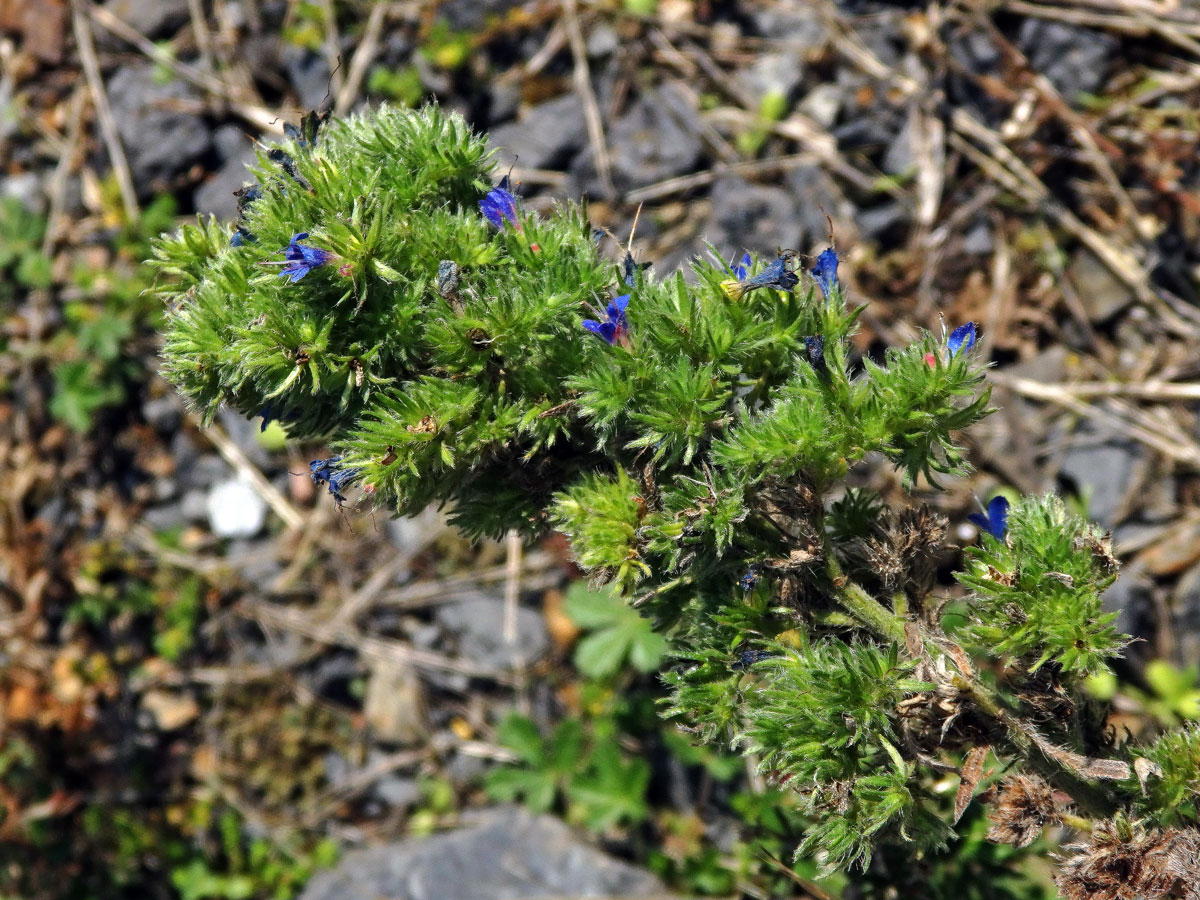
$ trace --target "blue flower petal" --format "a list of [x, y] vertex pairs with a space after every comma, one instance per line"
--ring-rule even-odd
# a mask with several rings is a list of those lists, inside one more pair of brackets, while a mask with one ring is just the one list
[[969, 322], [955, 328], [951, 333], [947, 342], [948, 355], [951, 360], [961, 351], [970, 350], [976, 342], [976, 327], [974, 322]]
[[506, 222], [517, 223], [517, 205], [515, 196], [506, 189], [507, 177], [501, 182], [502, 186], [491, 189], [479, 203], [480, 209], [485, 218], [496, 228], [503, 228]]
[[736, 280], [740, 281], [746, 279], [749, 273], [750, 268], [752, 264], [752, 258], [750, 252], [745, 252], [741, 259], [733, 268], [733, 273]]
[[824, 297], [828, 300], [834, 290], [839, 287], [837, 271], [839, 261], [836, 252], [833, 248], [828, 248], [818, 256], [812, 273]]
[[986, 514], [973, 513], [968, 516], [969, 521], [998, 540], [1003, 541], [1007, 533], [1007, 522], [1009, 507], [1009, 502], [1004, 496], [998, 495], [988, 502]]

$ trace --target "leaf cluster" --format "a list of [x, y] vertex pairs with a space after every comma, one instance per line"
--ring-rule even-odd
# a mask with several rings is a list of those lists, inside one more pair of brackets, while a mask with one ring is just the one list
[[911, 780], [913, 764], [901, 755], [897, 705], [904, 699], [933, 686], [914, 677], [914, 664], [900, 658], [898, 649], [826, 639], [754, 665], [765, 676], [755, 688], [745, 711], [746, 721], [736, 741], [759, 760], [759, 770], [794, 787], [804, 798], [804, 809], [818, 819], [797, 852], [820, 855], [830, 870], [850, 866], [865, 868], [871, 859], [872, 843], [883, 832], [894, 833], [927, 849], [943, 846], [949, 830]]
[[1023, 499], [1009, 511], [1009, 534], [1004, 542], [985, 534], [980, 545], [967, 551], [967, 567], [955, 577], [972, 591], [972, 610], [978, 622], [970, 629], [979, 652], [1009, 658], [1033, 673], [1048, 663], [1069, 677], [1081, 678], [1101, 670], [1123, 647], [1126, 639], [1112, 626], [1117, 614], [1102, 611], [1101, 593], [1115, 581], [1117, 567], [1105, 536], [1098, 528], [1069, 513], [1059, 498], [1051, 495]]

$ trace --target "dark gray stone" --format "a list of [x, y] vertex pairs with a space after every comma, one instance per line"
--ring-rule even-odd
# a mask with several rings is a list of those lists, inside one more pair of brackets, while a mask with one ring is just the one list
[[888, 201], [870, 209], [860, 211], [853, 220], [864, 236], [879, 241], [885, 240], [890, 232], [896, 229], [901, 229], [906, 227], [910, 217], [908, 213], [898, 202]]
[[788, 176], [786, 183], [792, 198], [794, 213], [802, 228], [801, 245], [818, 242], [827, 238], [829, 229], [826, 213], [838, 221], [854, 222], [858, 211], [848, 204], [836, 183], [823, 167], [814, 164], [797, 166]]
[[252, 463], [261, 468], [269, 466], [270, 456], [259, 440], [260, 428], [260, 420], [251, 420], [227, 408], [222, 408], [217, 417], [219, 423]]
[[205, 491], [214, 484], [227, 478], [232, 474], [231, 468], [219, 455], [212, 453], [190, 456], [189, 463], [186, 467], [180, 465], [180, 456], [176, 452], [176, 473], [181, 485], [181, 489]]
[[1177, 663], [1187, 665], [1194, 664], [1200, 657], [1200, 565], [1195, 565], [1179, 579], [1171, 606], [1171, 613]]
[[437, 7], [438, 18], [446, 22], [452, 30], [471, 31], [478, 31], [484, 28], [489, 22], [502, 16], [510, 10], [520, 5], [525, 0], [447, 0]]
[[236, 158], [244, 158], [247, 151], [251, 151], [251, 159], [253, 159], [253, 141], [242, 128], [232, 125], [225, 125], [216, 129], [213, 136], [213, 140], [217, 153], [224, 162]]
[[136, 190], [141, 197], [149, 197], [165, 189], [169, 181], [209, 153], [212, 145], [211, 130], [202, 117], [178, 110], [181, 102], [191, 103], [199, 98], [196, 92], [181, 80], [161, 82], [156, 79], [154, 67], [148, 64], [138, 64], [120, 68], [108, 82], [109, 97]]
[[[643, 96], [608, 128], [607, 139], [613, 184], [622, 193], [692, 171], [699, 165], [704, 150], [697, 129], [690, 123], [699, 115], [671, 85], [664, 85]], [[577, 183], [576, 194], [601, 192], [602, 187], [596, 176], [592, 150], [590, 144], [576, 159], [571, 171]]]
[[749, 67], [738, 72], [737, 79], [744, 91], [759, 104], [768, 94], [779, 94], [790, 99], [801, 82], [804, 70], [802, 56], [793, 50], [761, 54]]
[[755, 185], [733, 175], [721, 179], [714, 184], [711, 193], [712, 213], [705, 229], [705, 237], [728, 261], [738, 258], [747, 249], [769, 257], [781, 248], [798, 248], [804, 244], [805, 233], [804, 224], [798, 220], [796, 204], [787, 191], [781, 188]]
[[163, 395], [145, 400], [142, 405], [142, 415], [148, 425], [158, 431], [165, 433], [173, 433], [179, 428], [183, 418], [183, 410], [178, 397], [173, 395]]
[[233, 221], [238, 216], [237, 197], [233, 194], [244, 185], [256, 181], [254, 175], [248, 171], [247, 165], [255, 163], [256, 157], [253, 149], [247, 148], [241, 157], [228, 160], [214, 175], [198, 187], [194, 194], [194, 203], [197, 211], [206, 216], [211, 214], [221, 221]]
[[909, 107], [904, 123], [887, 148], [882, 161], [882, 170], [893, 175], [911, 175], [918, 165], [917, 144], [919, 138], [920, 117], [918, 107], [914, 104]]
[[197, 517], [188, 515], [182, 503], [169, 503], [147, 509], [140, 516], [141, 523], [153, 532], [167, 531], [184, 527]]
[[542, 655], [548, 649], [549, 639], [544, 620], [537, 611], [518, 606], [516, 624], [516, 640], [510, 645], [503, 637], [504, 605], [502, 598], [476, 592], [464, 594], [462, 599], [438, 607], [435, 616], [438, 623], [457, 637], [458, 655], [486, 668], [498, 671], [506, 670], [521, 662], [527, 663]]
[[517, 161], [524, 168], [563, 168], [588, 142], [582, 106], [574, 91], [528, 108], [520, 113], [517, 120], [492, 129], [489, 142], [498, 150], [497, 161], [502, 168]]
[[819, 48], [827, 40], [827, 33], [820, 17], [805, 5], [791, 5], [779, 3], [773, 3], [749, 12], [749, 16], [759, 34], [774, 41], [784, 42], [789, 50], [799, 55]]
[[1099, 435], [1091, 426], [1085, 425], [1071, 438], [1071, 445], [1062, 458], [1059, 471], [1060, 476], [1070, 479], [1088, 501], [1088, 515], [1107, 529], [1113, 528], [1137, 464], [1143, 453], [1141, 445], [1135, 441], [1120, 437]]
[[1130, 287], [1121, 280], [1091, 251], [1080, 249], [1073, 256], [1068, 266], [1067, 272], [1089, 320], [1095, 323], [1101, 323], [1111, 318], [1135, 301], [1135, 296]]
[[104, 4], [105, 8], [136, 29], [147, 38], [154, 39], [171, 36], [190, 19], [188, 0], [109, 0]]
[[963, 238], [962, 249], [964, 253], [981, 256], [990, 256], [994, 249], [994, 243], [990, 224], [984, 220], [980, 220], [969, 226]]
[[583, 842], [563, 822], [548, 816], [534, 816], [521, 809], [503, 808], [486, 811], [474, 827], [347, 853], [335, 868], [315, 874], [301, 895], [301, 900], [460, 900], [561, 900], [572, 898], [665, 898], [665, 889], [653, 875], [607, 855]]
[[1114, 623], [1115, 630], [1142, 640], [1131, 642], [1123, 652], [1124, 661], [1139, 669], [1154, 653], [1154, 636], [1157, 629], [1157, 618], [1153, 593], [1154, 585], [1144, 574], [1132, 568], [1123, 571], [1117, 581], [1105, 591], [1102, 597], [1102, 607], [1104, 612], [1117, 612], [1118, 616]]
[[1017, 43], [1035, 69], [1044, 74], [1067, 101], [1072, 103], [1080, 94], [1096, 91], [1105, 80], [1109, 61], [1119, 44], [1116, 39], [1105, 33], [1068, 24], [1029, 17], [1021, 26]]
[[387, 806], [395, 808], [407, 808], [415, 806], [422, 800], [423, 793], [416, 779], [404, 777], [397, 775], [390, 775], [382, 778], [374, 785], [371, 792], [373, 797]]
[[316, 51], [290, 44], [285, 44], [280, 52], [280, 59], [296, 94], [299, 105], [307, 109], [316, 109], [321, 105], [330, 89], [330, 71], [324, 56]]

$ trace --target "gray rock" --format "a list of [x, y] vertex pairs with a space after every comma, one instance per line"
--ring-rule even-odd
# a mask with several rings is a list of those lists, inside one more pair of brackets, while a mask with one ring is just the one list
[[593, 59], [609, 56], [620, 47], [620, 37], [615, 28], [602, 20], [592, 25], [588, 32], [586, 39], [586, 51], [588, 56]]
[[918, 165], [917, 142], [920, 136], [918, 130], [920, 123], [919, 109], [916, 104], [910, 104], [907, 115], [901, 128], [887, 148], [882, 161], [882, 170], [893, 175], [910, 175]]
[[994, 243], [990, 224], [985, 220], [980, 219], [968, 227], [962, 241], [962, 249], [964, 253], [981, 256], [990, 256], [994, 249]]
[[241, 128], [233, 125], [225, 125], [216, 129], [213, 136], [213, 142], [218, 154], [224, 162], [236, 158], [244, 158], [247, 150], [251, 150], [251, 156], [253, 160], [253, 142]]
[[1118, 616], [1114, 623], [1115, 628], [1120, 632], [1143, 640], [1131, 642], [1123, 651], [1125, 660], [1140, 668], [1153, 654], [1153, 640], [1157, 625], [1157, 617], [1153, 595], [1154, 585], [1144, 574], [1134, 569], [1126, 569], [1112, 586], [1105, 591], [1102, 597], [1102, 607], [1105, 612], [1117, 612]]
[[139, 521], [153, 532], [168, 531], [186, 526], [194, 517], [188, 515], [182, 503], [170, 503], [162, 505], [155, 506], [143, 511]]
[[502, 16], [508, 11], [521, 4], [525, 0], [447, 0], [437, 7], [437, 17], [448, 24], [452, 30], [469, 31], [478, 31], [483, 29], [489, 22]]
[[908, 213], [898, 202], [888, 201], [869, 209], [860, 211], [853, 220], [864, 236], [882, 242], [891, 230], [906, 227], [910, 217]]
[[393, 544], [404, 554], [415, 555], [443, 534], [448, 528], [445, 517], [435, 506], [431, 505], [415, 516], [390, 519], [386, 524], [386, 531]]
[[536, 168], [562, 168], [587, 144], [587, 135], [582, 106], [575, 92], [530, 107], [519, 114], [517, 120], [492, 129], [489, 142], [498, 150], [497, 160], [502, 168], [518, 160], [521, 167]]
[[802, 245], [826, 239], [828, 231], [827, 213], [839, 222], [854, 222], [858, 211], [848, 203], [836, 183], [820, 165], [798, 165], [787, 177], [787, 184], [794, 206], [794, 212], [802, 227]]
[[373, 797], [389, 807], [407, 808], [415, 806], [423, 799], [423, 793], [416, 779], [393, 775], [389, 775], [379, 780], [373, 787], [371, 793]]
[[504, 603], [502, 598], [481, 593], [467, 593], [461, 599], [438, 607], [435, 616], [438, 623], [445, 629], [457, 635], [458, 654], [478, 665], [498, 671], [506, 670], [522, 662], [527, 663], [542, 655], [548, 649], [549, 639], [544, 620], [540, 613], [518, 606], [515, 641], [509, 645], [503, 637]]
[[1089, 424], [1081, 427], [1072, 440], [1072, 446], [1064, 453], [1058, 474], [1073, 481], [1088, 502], [1088, 513], [1091, 518], [1110, 530], [1115, 524], [1136, 467], [1143, 453], [1141, 445], [1135, 441], [1120, 437], [1099, 435]]
[[1068, 102], [1074, 101], [1079, 94], [1093, 92], [1100, 87], [1106, 76], [1109, 60], [1119, 45], [1117, 40], [1105, 33], [1068, 24], [1049, 21], [1030, 17], [1022, 24], [1017, 41], [1019, 48], [1025, 53], [1034, 69], [1045, 75]]
[[827, 32], [819, 16], [815, 15], [810, 5], [806, 2], [792, 4], [773, 2], [748, 13], [758, 33], [771, 40], [784, 42], [790, 51], [800, 54], [817, 49], [827, 41]]
[[760, 54], [749, 67], [738, 72], [737, 79], [742, 88], [759, 104], [768, 94], [780, 94], [790, 99], [803, 77], [803, 61], [798, 53], [790, 50]]
[[488, 111], [488, 122], [493, 131], [502, 123], [508, 122], [517, 116], [521, 103], [520, 85], [514, 80], [496, 82], [492, 87], [490, 93], [490, 107]]
[[1191, 568], [1181, 577], [1175, 590], [1171, 611], [1173, 635], [1176, 647], [1176, 662], [1183, 664], [1194, 664], [1200, 657], [1200, 564]]
[[154, 67], [148, 64], [138, 64], [120, 68], [108, 83], [110, 101], [138, 195], [148, 197], [166, 188], [168, 182], [210, 152], [212, 139], [209, 127], [201, 117], [179, 110], [180, 101], [195, 101], [199, 95], [189, 86], [178, 79], [162, 83], [156, 79]]
[[247, 538], [257, 534], [265, 522], [266, 504], [249, 483], [238, 477], [215, 484], [207, 496], [207, 514], [210, 528], [216, 537]]
[[730, 261], [740, 256], [745, 248], [768, 256], [783, 248], [798, 248], [804, 243], [805, 231], [804, 224], [798, 220], [796, 204], [787, 191], [782, 188], [751, 184], [735, 176], [721, 178], [714, 184], [711, 193], [712, 213], [705, 229], [705, 237]]
[[330, 89], [330, 71], [324, 56], [315, 51], [287, 43], [280, 52], [280, 60], [296, 93], [299, 104], [305, 108], [315, 109], [320, 106]]
[[[652, 184], [694, 170], [701, 160], [703, 148], [697, 129], [689, 123], [699, 115], [671, 85], [664, 85], [644, 95], [609, 127], [606, 135], [614, 186], [621, 192]], [[602, 187], [596, 176], [592, 151], [590, 144], [577, 158], [572, 167], [577, 189], [573, 193], [601, 193]]]
[[346, 853], [336, 868], [315, 874], [301, 895], [301, 900], [459, 900], [566, 900], [570, 898], [665, 898], [665, 889], [653, 875], [607, 855], [583, 842], [563, 822], [548, 816], [534, 816], [523, 810], [503, 808], [487, 811], [475, 827]]
[[843, 103], [843, 92], [838, 85], [830, 83], [824, 83], [816, 86], [803, 97], [797, 104], [797, 111], [807, 116], [819, 125], [828, 130], [833, 127]]
[[255, 162], [256, 158], [253, 149], [247, 148], [241, 157], [229, 159], [213, 176], [198, 187], [194, 194], [194, 203], [197, 211], [204, 215], [215, 215], [219, 221], [231, 221], [237, 218], [237, 197], [233, 194], [245, 184], [254, 182], [255, 178], [247, 169], [247, 165]]
[[108, 0], [104, 7], [148, 38], [154, 39], [171, 36], [190, 19], [188, 0]]
[[176, 396], [168, 395], [163, 395], [145, 400], [142, 406], [142, 414], [147, 424], [154, 429], [163, 433], [175, 433], [180, 426], [183, 418], [183, 411], [179, 400]]
[[250, 420], [227, 408], [222, 408], [217, 417], [218, 422], [251, 462], [263, 469], [270, 463], [270, 456], [259, 440], [260, 430], [259, 420]]
[[1096, 256], [1090, 250], [1080, 249], [1073, 256], [1068, 266], [1067, 273], [1090, 320], [1095, 323], [1105, 322], [1136, 300], [1132, 290], [1122, 281]]
[[1034, 356], [1006, 367], [1006, 371], [1014, 377], [1026, 378], [1037, 381], [1050, 383], [1060, 381], [1065, 377], [1068, 352], [1067, 347], [1056, 344]]
[[15, 198], [28, 213], [41, 214], [45, 211], [47, 201], [42, 185], [42, 179], [37, 173], [32, 171], [10, 176], [0, 180], [0, 198]]

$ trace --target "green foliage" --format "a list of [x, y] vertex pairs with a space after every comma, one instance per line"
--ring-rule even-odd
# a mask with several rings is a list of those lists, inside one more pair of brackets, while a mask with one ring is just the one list
[[905, 698], [931, 686], [912, 677], [913, 663], [902, 661], [895, 646], [886, 651], [872, 646], [825, 640], [759, 664], [759, 670], [769, 674], [755, 690], [755, 699], [738, 741], [759, 760], [760, 771], [797, 783], [807, 811], [822, 819], [801, 844], [800, 853], [824, 852], [829, 870], [854, 865], [865, 869], [870, 859], [872, 838], [882, 829], [892, 829], [925, 848], [941, 847], [949, 831], [910, 783], [911, 765], [900, 755], [896, 707]]
[[70, 277], [79, 299], [64, 303], [65, 327], [56, 335], [51, 351], [55, 389], [48, 406], [52, 415], [78, 433], [88, 432], [100, 411], [122, 404], [142, 376], [135, 343], [160, 325], [161, 312], [153, 296], [146, 293], [148, 272], [142, 267], [130, 267], [130, 261], [144, 257], [149, 251], [148, 235], [157, 233], [174, 219], [174, 204], [170, 197], [162, 197], [145, 209], [139, 222], [125, 223], [120, 233], [114, 264], [100, 268], [79, 267]]
[[601, 833], [618, 824], [635, 824], [644, 820], [648, 812], [645, 796], [650, 767], [644, 760], [630, 755], [605, 736], [606, 727], [586, 733], [583, 722], [574, 718], [565, 719], [549, 738], [544, 739], [530, 720], [514, 714], [502, 723], [498, 735], [501, 745], [513, 751], [522, 765], [495, 769], [489, 773], [486, 785], [491, 797], [504, 801], [522, 799], [533, 811], [544, 812], [563, 803], [568, 820]]
[[580, 581], [567, 592], [565, 610], [574, 623], [590, 633], [580, 641], [575, 650], [574, 663], [581, 673], [590, 678], [600, 678], [612, 675], [628, 663], [639, 672], [651, 672], [657, 670], [667, 649], [667, 639], [654, 631], [649, 621], [641, 616], [620, 597], [608, 591], [591, 591]]
[[420, 74], [415, 66], [409, 66], [399, 69], [390, 69], [383, 66], [375, 66], [366, 80], [368, 93], [380, 95], [394, 103], [406, 107], [414, 107], [420, 102], [425, 90]]
[[980, 648], [1016, 660], [1033, 672], [1049, 662], [1069, 676], [1084, 677], [1103, 669], [1107, 660], [1117, 655], [1126, 640], [1111, 626], [1118, 614], [1101, 611], [1101, 593], [1116, 579], [1116, 565], [1103, 532], [1068, 512], [1058, 497], [1027, 498], [1009, 512], [1009, 538], [1004, 543], [986, 535], [981, 546], [967, 550], [968, 566], [957, 578], [974, 592], [974, 610], [979, 620], [972, 630]]
[[1167, 826], [1185, 824], [1195, 825], [1200, 819], [1200, 727], [1192, 725], [1185, 728], [1164, 734], [1154, 743], [1137, 751], [1136, 755], [1150, 765], [1143, 786], [1144, 795], [1138, 801], [1138, 810], [1154, 819], [1156, 824]]
[[40, 251], [46, 225], [44, 217], [28, 212], [15, 197], [0, 198], [0, 276], [0, 302], [12, 299], [14, 288], [47, 289], [51, 284], [50, 259]]
[[[958, 434], [991, 412], [972, 327], [947, 338], [927, 333], [876, 358], [859, 358], [853, 343], [858, 315], [832, 274], [793, 273], [794, 258], [750, 259], [742, 282], [721, 257], [694, 261], [694, 283], [677, 274], [660, 281], [606, 261], [583, 210], [567, 203], [540, 219], [516, 207], [490, 223], [479, 210], [496, 177], [484, 138], [436, 106], [409, 111], [385, 108], [326, 125], [316, 143], [266, 148], [255, 171], [262, 195], [245, 209], [239, 246], [214, 222], [190, 224], [153, 246], [167, 304], [163, 372], [207, 422], [221, 406], [278, 420], [290, 437], [330, 440], [345, 478], [375, 504], [406, 515], [438, 502], [469, 536], [560, 529], [594, 583], [608, 582], [611, 595], [573, 592], [569, 611], [588, 631], [575, 656], [581, 670], [615, 684], [624, 669], [650, 670], [670, 647], [666, 712], [702, 739], [736, 743], [798, 806], [807, 821], [799, 852], [826, 871], [905, 853], [919, 860], [956, 860], [942, 772], [984, 739], [1006, 765], [1031, 766], [1069, 788], [1089, 816], [1141, 804], [1130, 784], [1095, 786], [1093, 772], [1121, 773], [1123, 760], [1092, 758], [1109, 745], [1078, 689], [1124, 645], [1099, 601], [1116, 570], [1103, 535], [1049, 497], [1016, 503], [1004, 537], [983, 536], [958, 577], [972, 595], [948, 617], [934, 581], [946, 553], [946, 522], [929, 510], [847, 488], [847, 477], [869, 456], [890, 460], [905, 487], [970, 470]], [[492, 775], [489, 791], [605, 829], [646, 819], [644, 762], [608, 740], [599, 719], [570, 720], [547, 738], [515, 718], [500, 734], [521, 763]], [[463, 63], [470, 39], [435, 29], [425, 50], [447, 69]], [[312, 263], [293, 281], [275, 268], [294, 235], [304, 232]], [[726, 884], [700, 848], [686, 864], [713, 889]], [[582, 328], [584, 319], [609, 317], [612, 342]], [[620, 294], [629, 298], [621, 317], [605, 309]]]

